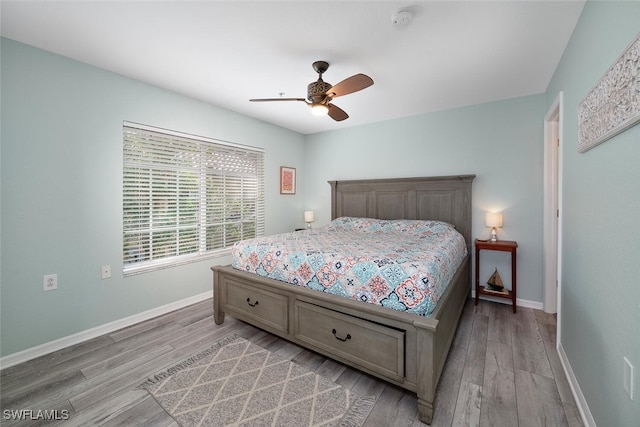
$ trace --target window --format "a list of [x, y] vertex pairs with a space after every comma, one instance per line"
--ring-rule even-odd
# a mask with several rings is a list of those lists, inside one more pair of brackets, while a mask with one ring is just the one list
[[264, 152], [259, 149], [127, 122], [123, 125], [123, 250], [124, 274], [129, 275], [194, 261], [222, 254], [235, 242], [264, 234]]

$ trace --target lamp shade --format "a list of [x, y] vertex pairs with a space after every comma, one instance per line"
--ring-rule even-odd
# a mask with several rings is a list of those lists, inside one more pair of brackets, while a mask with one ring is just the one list
[[305, 211], [304, 214], [304, 221], [308, 223], [313, 222], [314, 222], [314, 212], [312, 211]]
[[485, 216], [485, 225], [488, 227], [494, 227], [501, 228], [503, 225], [502, 213], [500, 212], [492, 213], [494, 212], [487, 212]]

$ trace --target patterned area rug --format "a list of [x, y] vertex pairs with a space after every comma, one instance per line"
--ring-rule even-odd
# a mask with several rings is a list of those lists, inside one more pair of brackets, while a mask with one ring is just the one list
[[349, 390], [297, 364], [237, 336], [231, 336], [215, 344], [210, 348], [147, 380], [141, 387], [147, 390], [166, 411], [182, 426], [354, 426], [361, 426], [375, 403], [375, 398], [353, 396]]

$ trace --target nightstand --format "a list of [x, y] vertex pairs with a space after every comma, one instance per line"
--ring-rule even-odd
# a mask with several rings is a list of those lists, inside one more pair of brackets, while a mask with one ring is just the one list
[[[502, 298], [511, 299], [513, 309], [513, 313], [516, 313], [516, 292], [517, 288], [516, 283], [516, 252], [518, 244], [514, 241], [499, 240], [494, 242], [485, 240], [476, 239], [474, 243], [475, 247], [475, 305], [477, 305], [481, 294], [484, 295]], [[510, 252], [511, 256], [512, 284], [512, 289], [505, 294], [490, 291], [480, 286], [479, 274], [480, 266], [480, 250], [486, 250]]]

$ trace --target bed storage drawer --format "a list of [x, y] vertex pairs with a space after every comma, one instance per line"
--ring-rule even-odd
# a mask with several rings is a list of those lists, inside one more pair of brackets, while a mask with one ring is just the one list
[[227, 311], [249, 319], [256, 323], [256, 326], [260, 326], [266, 329], [272, 329], [286, 333], [288, 332], [288, 300], [287, 296], [254, 288], [235, 281], [225, 281], [227, 298], [225, 309]]
[[395, 381], [402, 382], [404, 378], [404, 332], [298, 300], [295, 300], [295, 338], [312, 345], [324, 351]]

